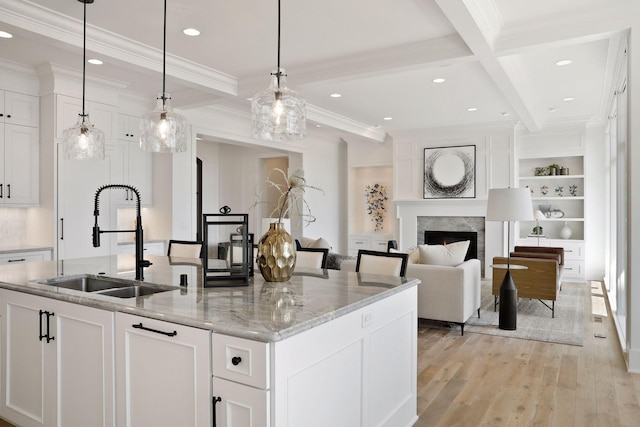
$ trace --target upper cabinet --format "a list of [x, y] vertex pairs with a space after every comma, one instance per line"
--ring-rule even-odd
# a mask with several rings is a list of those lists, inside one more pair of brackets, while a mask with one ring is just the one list
[[[139, 141], [140, 137], [140, 130], [139, 128], [140, 118], [135, 116], [124, 114], [118, 114], [118, 142], [122, 145], [125, 156], [125, 163], [123, 169], [125, 173], [125, 183], [134, 187], [139, 190], [142, 206], [151, 206], [152, 202], [152, 153], [146, 152], [140, 149]], [[124, 194], [117, 202], [121, 205], [135, 207], [136, 197], [129, 191], [125, 191]]]
[[0, 205], [9, 206], [15, 205], [26, 206], [38, 204], [39, 200], [39, 131], [38, 127], [39, 113], [38, 97], [13, 92], [0, 90]]
[[35, 127], [39, 127], [39, 106], [38, 97], [9, 91], [0, 91], [0, 123], [10, 124], [24, 126]]

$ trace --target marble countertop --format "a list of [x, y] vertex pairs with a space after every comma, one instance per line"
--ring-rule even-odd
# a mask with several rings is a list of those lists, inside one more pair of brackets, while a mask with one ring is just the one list
[[[146, 256], [153, 264], [144, 270], [144, 283], [176, 286], [175, 290], [134, 298], [125, 299], [67, 289], [34, 282], [58, 277], [82, 274], [103, 274], [109, 277], [134, 280], [134, 256], [130, 254], [123, 255], [44, 262], [36, 262], [0, 266], [0, 287], [48, 297], [102, 309], [139, 315], [210, 330], [224, 334], [265, 342], [275, 342], [297, 334], [416, 285], [420, 280], [363, 274], [334, 270], [299, 270], [290, 281], [281, 283], [265, 282], [258, 271], [247, 286], [227, 287], [204, 287], [201, 266], [187, 264], [190, 260], [164, 256]], [[188, 275], [187, 287], [178, 287], [182, 273]], [[210, 285], [217, 282], [206, 282]]]
[[0, 254], [12, 253], [17, 252], [23, 252], [46, 251], [53, 251], [52, 247], [37, 246], [25, 245], [18, 245], [14, 246], [4, 246], [0, 247]]

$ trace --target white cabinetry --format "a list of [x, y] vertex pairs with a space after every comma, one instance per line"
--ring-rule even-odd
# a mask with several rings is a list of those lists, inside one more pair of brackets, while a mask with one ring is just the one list
[[[58, 147], [57, 240], [58, 258], [65, 259], [107, 255], [116, 253], [117, 236], [111, 232], [101, 235], [101, 246], [95, 249], [92, 244], [91, 233], [94, 222], [94, 208], [95, 194], [99, 187], [108, 184], [123, 184], [123, 172], [124, 154], [121, 146], [112, 143], [117, 121], [117, 109], [113, 106], [94, 103], [87, 103], [86, 107], [89, 112], [91, 121], [94, 126], [105, 132], [106, 144], [104, 161], [87, 161], [65, 160], [62, 154], [62, 147]], [[57, 117], [56, 125], [58, 135], [66, 128], [73, 125], [82, 109], [82, 100], [62, 95], [57, 95], [56, 103]], [[102, 193], [100, 197], [99, 225], [103, 230], [115, 229], [117, 225], [116, 210], [111, 208], [112, 197], [116, 197], [117, 190], [109, 190]]]
[[[540, 210], [546, 215], [546, 219], [538, 221], [544, 235], [539, 237], [533, 234], [533, 229], [537, 225], [536, 221], [525, 221], [519, 223], [519, 237], [518, 244], [523, 245], [564, 247], [565, 251], [565, 262], [563, 280], [574, 281], [585, 281], [585, 275], [585, 191], [584, 156], [580, 154], [551, 157], [547, 154], [521, 156], [518, 163], [519, 175], [519, 186], [530, 188], [534, 210]], [[562, 175], [558, 170], [555, 175], [548, 175], [548, 166], [555, 164], [565, 169]], [[545, 168], [545, 170], [536, 172], [536, 168]]]
[[39, 159], [38, 98], [34, 96], [5, 91], [0, 91], [0, 204], [9, 205], [32, 205], [39, 203]]
[[372, 250], [386, 252], [388, 241], [393, 238], [391, 234], [349, 234], [349, 244], [348, 251], [350, 256], [357, 256], [359, 249]]
[[[142, 206], [151, 206], [152, 202], [152, 153], [146, 152], [141, 150], [139, 144], [139, 117], [123, 114], [118, 114], [118, 142], [122, 145], [124, 154], [124, 183], [132, 186], [139, 190]], [[124, 197], [121, 196], [117, 203], [121, 205], [135, 207], [136, 197], [128, 191], [124, 191]]]
[[210, 350], [211, 332], [199, 329], [157, 320], [116, 312], [117, 420], [118, 426], [154, 426], [159, 427], [190, 426], [207, 427], [211, 426], [211, 388]]
[[42, 426], [114, 426], [113, 313], [101, 310], [13, 291], [0, 290], [2, 304], [0, 311], [2, 318], [2, 355], [0, 403], [0, 413], [2, 417], [21, 427]]
[[269, 344], [214, 333], [212, 337], [212, 357], [213, 363], [212, 372], [213, 376], [212, 387], [215, 420], [214, 425], [228, 427], [270, 427], [270, 369]]
[[[153, 255], [162, 256], [166, 255], [165, 245], [164, 241], [153, 241], [151, 242], [144, 242], [143, 247], [144, 255]], [[117, 248], [117, 254], [135, 254], [135, 242], [128, 243], [119, 242]]]
[[39, 102], [38, 97], [9, 91], [4, 91], [0, 90], [0, 123], [31, 127], [39, 127]]
[[11, 263], [27, 262], [40, 261], [51, 261], [51, 250], [38, 250], [36, 251], [21, 251], [2, 253], [0, 255], [0, 264]]

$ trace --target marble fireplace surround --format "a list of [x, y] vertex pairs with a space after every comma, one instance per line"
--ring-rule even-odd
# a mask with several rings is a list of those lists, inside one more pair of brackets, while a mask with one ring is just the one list
[[[492, 260], [494, 256], [503, 256], [503, 227], [502, 223], [485, 221], [486, 209], [486, 199], [460, 200], [439, 200], [435, 201], [415, 200], [399, 200], [394, 200], [398, 224], [398, 242], [401, 249], [424, 243], [424, 233], [425, 229], [459, 231], [476, 231], [478, 235], [478, 257], [481, 261], [483, 277], [490, 278], [492, 273], [486, 260]], [[485, 236], [491, 236], [490, 241], [486, 241]]]
[[485, 217], [470, 217], [466, 216], [462, 217], [447, 217], [417, 216], [417, 241], [419, 245], [424, 243], [425, 231], [472, 231], [477, 233], [477, 258], [481, 261], [482, 273], [484, 278], [485, 241]]

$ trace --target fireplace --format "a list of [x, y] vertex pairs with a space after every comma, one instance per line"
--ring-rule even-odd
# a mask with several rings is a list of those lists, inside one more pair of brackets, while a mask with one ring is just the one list
[[[475, 252], [475, 256], [472, 257], [481, 260], [481, 273], [483, 278], [485, 273], [485, 220], [484, 216], [416, 216], [417, 223], [416, 225], [417, 231], [416, 241], [418, 245], [426, 241], [426, 231], [440, 231], [453, 232], [454, 234], [470, 232], [475, 234], [475, 238], [467, 237], [461, 238], [457, 240], [474, 240], [470, 245]], [[446, 240], [450, 242], [454, 240]]]
[[470, 242], [465, 258], [465, 260], [478, 258], [477, 243], [478, 232], [472, 231], [458, 231], [436, 230], [426, 230], [424, 233], [424, 243], [431, 245], [444, 245], [456, 242], [469, 240]]

